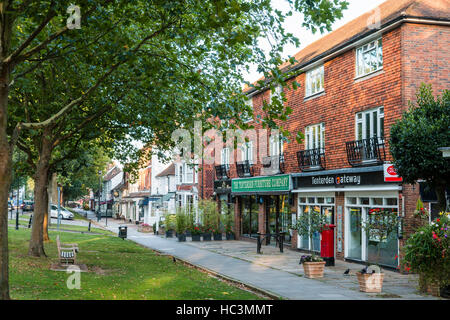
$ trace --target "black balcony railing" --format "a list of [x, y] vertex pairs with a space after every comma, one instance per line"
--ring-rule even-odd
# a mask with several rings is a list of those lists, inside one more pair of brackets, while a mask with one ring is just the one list
[[325, 150], [322, 148], [318, 148], [314, 149], [310, 149], [297, 152], [297, 157], [299, 168], [303, 171], [307, 171], [324, 170], [326, 166], [325, 157]]
[[229, 175], [229, 165], [223, 164], [224, 165], [219, 165], [215, 166], [215, 168], [216, 176], [217, 180], [225, 180], [230, 178]]
[[269, 174], [273, 174], [284, 173], [285, 171], [285, 161], [284, 154], [278, 154], [280, 155], [276, 155], [265, 157], [262, 160], [262, 164], [265, 172], [268, 172], [271, 168], [273, 172], [267, 173]]
[[371, 165], [382, 164], [386, 158], [385, 149], [385, 144], [383, 138], [374, 137], [368, 139], [346, 142], [346, 146], [348, 161], [352, 166], [362, 166]]
[[253, 164], [246, 160], [247, 161], [236, 162], [236, 168], [238, 176], [242, 178], [245, 177], [250, 177], [254, 175], [254, 171]]

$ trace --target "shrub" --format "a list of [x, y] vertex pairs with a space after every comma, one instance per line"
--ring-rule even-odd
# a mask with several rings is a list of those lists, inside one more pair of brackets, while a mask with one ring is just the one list
[[426, 283], [435, 284], [442, 288], [450, 284], [450, 258], [449, 256], [450, 242], [448, 235], [448, 230], [450, 219], [450, 213], [440, 213], [440, 216], [434, 220], [431, 224], [421, 227], [412, 235], [408, 239], [403, 249], [404, 257], [402, 264], [404, 270], [419, 273], [421, 277]]
[[186, 215], [183, 209], [181, 208], [177, 208], [176, 219], [176, 230], [177, 234], [184, 234], [186, 230]]

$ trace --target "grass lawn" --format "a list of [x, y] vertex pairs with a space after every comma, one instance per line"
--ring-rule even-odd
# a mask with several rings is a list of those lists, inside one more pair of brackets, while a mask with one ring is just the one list
[[200, 299], [261, 299], [258, 296], [223, 282], [197, 270], [186, 266], [180, 263], [174, 263], [171, 257], [158, 255], [154, 252], [138, 245], [131, 241], [105, 235], [91, 235], [60, 232], [61, 242], [72, 243], [78, 243], [80, 251], [77, 257], [78, 263], [87, 265], [89, 272], [81, 273], [81, 289], [69, 290], [65, 284], [70, 274], [49, 270], [51, 263], [57, 262], [56, 231], [50, 231], [51, 242], [44, 245], [48, 258], [34, 258], [27, 255], [30, 230], [9, 228], [10, 268], [10, 280], [11, 298], [16, 299], [112, 299], [155, 299], [168, 300], [187, 299], [191, 300]]

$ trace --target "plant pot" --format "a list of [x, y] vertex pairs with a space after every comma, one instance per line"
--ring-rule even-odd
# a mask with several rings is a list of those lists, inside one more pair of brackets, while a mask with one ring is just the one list
[[147, 233], [149, 233], [153, 231], [152, 229], [153, 228], [149, 226], [147, 227], [140, 227], [142, 226], [138, 227], [138, 232]]
[[203, 236], [203, 241], [211, 241], [211, 234], [209, 233], [204, 233]]
[[173, 231], [171, 230], [167, 231], [166, 232], [166, 237], [168, 238], [172, 238], [173, 236]]
[[374, 273], [370, 274], [357, 272], [357, 278], [359, 283], [360, 291], [370, 293], [380, 293], [382, 290], [382, 286], [384, 277], [384, 273]]
[[214, 234], [214, 240], [217, 241], [221, 241], [222, 239], [222, 234], [221, 233], [219, 234]]
[[226, 240], [235, 240], [234, 233], [226, 233]]
[[178, 234], [177, 237], [179, 242], [185, 242], [186, 240], [186, 234]]
[[324, 273], [325, 261], [321, 261], [323, 262], [304, 262], [303, 265], [304, 270], [306, 278], [322, 278]]
[[193, 234], [192, 237], [192, 241], [201, 241], [201, 235], [197, 234]]
[[187, 231], [186, 234], [187, 237], [191, 237], [192, 236], [191, 231]]

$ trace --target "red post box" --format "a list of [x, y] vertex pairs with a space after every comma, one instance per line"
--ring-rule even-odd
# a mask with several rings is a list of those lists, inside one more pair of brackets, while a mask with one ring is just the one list
[[321, 256], [324, 260], [326, 262], [326, 266], [334, 266], [335, 264], [334, 253], [334, 230], [336, 226], [332, 224], [328, 224], [323, 227], [321, 234], [322, 235], [321, 240]]

